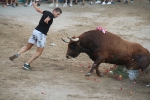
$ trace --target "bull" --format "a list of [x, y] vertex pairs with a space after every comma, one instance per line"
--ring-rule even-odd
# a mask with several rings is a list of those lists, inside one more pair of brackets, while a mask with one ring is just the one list
[[94, 62], [90, 71], [85, 75], [88, 76], [92, 75], [94, 69], [96, 70], [96, 74], [99, 76], [103, 75], [102, 74], [99, 70], [98, 68], [101, 63], [107, 63], [126, 66], [127, 69], [137, 70], [142, 69], [140, 70], [145, 70], [150, 64], [150, 52], [145, 48], [138, 43], [135, 43], [127, 41], [116, 35], [110, 32], [106, 31], [106, 33], [105, 35], [102, 31], [96, 30], [92, 30], [85, 32], [77, 37], [68, 38], [71, 40], [67, 41], [63, 39], [62, 40], [67, 43], [68, 43], [68, 49], [66, 54], [66, 58], [68, 59], [77, 57], [80, 53], [86, 53], [93, 61]]

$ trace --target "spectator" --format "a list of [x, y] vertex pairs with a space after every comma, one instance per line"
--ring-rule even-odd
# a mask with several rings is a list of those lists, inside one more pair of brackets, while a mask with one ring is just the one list
[[[124, 0], [124, 4], [128, 4], [128, 0]], [[133, 0], [130, 0], [131, 3], [133, 3]]]
[[[67, 6], [67, 4], [68, 0], [65, 0], [65, 4], [64, 2], [63, 6]], [[72, 0], [70, 0], [70, 2], [69, 6], [72, 7]]]
[[6, 0], [6, 5], [3, 6], [5, 7], [10, 6], [14, 7], [18, 6], [18, 1], [17, 0], [11, 1], [13, 0], [10, 0], [10, 4], [8, 0]]
[[14, 0], [14, 3], [13, 1], [12, 5], [15, 9], [16, 6], [18, 6], [18, 0]]
[[3, 6], [7, 7], [6, 6], [12, 5], [12, 0], [10, 0], [10, 4], [8, 1], [8, 0], [6, 0], [6, 5]]
[[93, 0], [88, 3], [91, 5], [93, 4]]
[[[79, 0], [74, 0], [76, 1], [72, 4], [77, 5], [78, 1]], [[84, 0], [82, 0], [82, 4], [80, 4], [84, 6]]]
[[107, 4], [106, 2], [106, 0], [103, 0], [105, 1], [101, 4], [103, 5], [108, 4], [111, 4], [112, 0], [108, 0]]
[[98, 0], [94, 3], [98, 3], [97, 4], [102, 2], [99, 0]]
[[[96, 4], [101, 3], [101, 0], [96, 0], [95, 4], [96, 2]], [[92, 0], [89, 2], [91, 6], [93, 4], [93, 0]], [[107, 0], [103, 0], [105, 1]]]
[[[48, 5], [50, 6], [54, 6], [55, 3], [55, 0], [52, 0], [54, 1], [50, 4]], [[56, 5], [55, 6], [58, 7], [58, 0], [56, 0]]]
[[[82, 0], [82, 4], [80, 5], [84, 6], [85, 5], [84, 2], [86, 0]], [[75, 2], [73, 4], [77, 5], [78, 0], [75, 0]], [[88, 3], [92, 5], [94, 3], [91, 1]]]
[[[30, 5], [28, 1], [29, 0], [26, 0], [25, 4], [24, 5], [25, 7], [32, 6], [32, 0], [30, 0]], [[28, 6], [28, 4], [29, 4], [29, 5]]]
[[72, 2], [74, 3], [72, 4], [77, 5], [78, 1], [79, 0], [76, 0]]
[[84, 6], [84, 0], [82, 0], [82, 4], [80, 5]]

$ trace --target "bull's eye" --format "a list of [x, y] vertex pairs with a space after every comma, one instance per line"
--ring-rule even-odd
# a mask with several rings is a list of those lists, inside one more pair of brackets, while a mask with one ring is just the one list
[[76, 44], [75, 43], [71, 43], [70, 46], [70, 47], [73, 51], [76, 47]]

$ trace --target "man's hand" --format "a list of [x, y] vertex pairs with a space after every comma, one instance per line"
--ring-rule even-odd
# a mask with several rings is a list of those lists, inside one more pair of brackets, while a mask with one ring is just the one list
[[47, 25], [50, 20], [49, 16], [44, 20], [44, 21]]
[[34, 0], [32, 4], [33, 6], [36, 10], [38, 12], [42, 14], [43, 14], [43, 10], [41, 10], [41, 9], [37, 7], [37, 1], [35, 4], [35, 0]]
[[33, 7], [37, 5], [37, 1], [36, 3], [35, 0], [32, 2]]

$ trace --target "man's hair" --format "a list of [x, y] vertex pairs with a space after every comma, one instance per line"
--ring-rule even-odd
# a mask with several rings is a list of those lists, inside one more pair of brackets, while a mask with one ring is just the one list
[[54, 10], [57, 12], [60, 12], [61, 15], [62, 11], [59, 7], [58, 8], [57, 6]]

